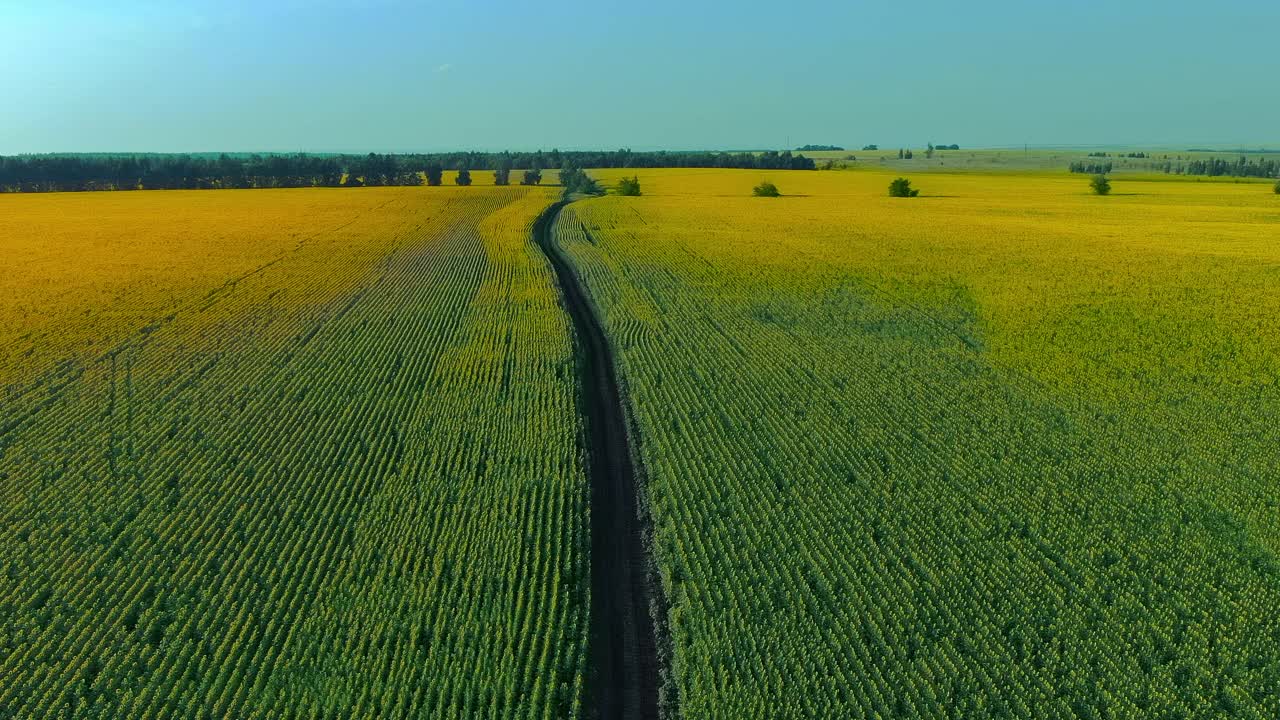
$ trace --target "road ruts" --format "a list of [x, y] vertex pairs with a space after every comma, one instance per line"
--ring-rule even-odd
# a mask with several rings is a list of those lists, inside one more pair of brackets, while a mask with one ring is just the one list
[[626, 412], [616, 375], [611, 347], [578, 278], [552, 238], [553, 226], [564, 202], [549, 207], [534, 225], [535, 239], [548, 258], [556, 275], [565, 307], [573, 323], [580, 384], [579, 406], [584, 418], [586, 451], [591, 488], [591, 631], [589, 653], [591, 670], [587, 690], [587, 716], [604, 720], [657, 720], [659, 716], [659, 666], [656, 636], [650, 608], [658, 589], [650, 582], [645, 531], [639, 512], [638, 484], [629, 444]]

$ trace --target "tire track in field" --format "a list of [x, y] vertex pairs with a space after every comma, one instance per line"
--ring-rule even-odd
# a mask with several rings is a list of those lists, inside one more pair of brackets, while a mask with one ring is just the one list
[[588, 718], [654, 720], [660, 717], [660, 666], [654, 613], [663, 618], [661, 588], [650, 552], [650, 528], [643, 518], [639, 484], [630, 444], [627, 413], [617, 377], [611, 345], [580, 281], [552, 238], [553, 226], [565, 202], [558, 202], [546, 210], [534, 224], [534, 235], [556, 275], [563, 304], [573, 324], [580, 385], [579, 407], [585, 423], [585, 452], [591, 486], [591, 612], [587, 698]]

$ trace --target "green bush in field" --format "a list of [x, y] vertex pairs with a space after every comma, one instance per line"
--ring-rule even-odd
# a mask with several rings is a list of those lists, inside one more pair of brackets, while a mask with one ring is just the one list
[[1091, 178], [1090, 182], [1090, 186], [1094, 194], [1102, 196], [1108, 195], [1111, 190], [1111, 185], [1108, 178], [1104, 175], [1100, 174]]
[[768, 181], [764, 181], [753, 188], [753, 196], [760, 197], [779, 197], [780, 193], [776, 185]]
[[573, 194], [592, 195], [602, 195], [603, 191], [596, 180], [592, 178], [582, 169], [573, 165], [567, 164], [560, 171], [560, 182], [564, 189], [564, 193], [566, 197]]
[[641, 196], [641, 191], [640, 184], [638, 180], [638, 176], [634, 176], [630, 178], [623, 177], [619, 181], [616, 190], [617, 194], [623, 196]]
[[919, 189], [912, 189], [910, 180], [900, 177], [892, 181], [889, 186], [889, 195], [892, 197], [898, 197], [902, 198], [911, 197], [917, 197], [919, 193]]

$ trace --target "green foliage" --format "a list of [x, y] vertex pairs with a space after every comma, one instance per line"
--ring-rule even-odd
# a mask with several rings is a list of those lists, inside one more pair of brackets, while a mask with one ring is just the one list
[[1093, 193], [1100, 196], [1108, 195], [1111, 191], [1111, 184], [1106, 175], [1100, 174], [1096, 174], [1090, 180], [1089, 185]]
[[0, 157], [0, 193], [105, 190], [259, 188], [342, 186], [342, 176], [359, 178], [361, 185], [378, 186], [418, 184], [419, 172], [431, 166], [500, 170], [519, 166], [539, 170], [567, 162], [585, 168], [686, 167], [803, 170], [817, 169], [813, 159], [787, 151], [725, 153], [715, 152], [639, 152], [623, 149], [614, 151], [536, 152], [511, 153], [458, 152], [427, 154], [307, 155], [209, 154], [49, 154]]
[[460, 186], [468, 186], [472, 184], [472, 177], [469, 169], [463, 168], [458, 170], [457, 174], [455, 178], [455, 183]]
[[780, 193], [776, 185], [769, 181], [763, 181], [753, 188], [753, 196], [758, 197], [779, 197]]
[[1273, 192], [1274, 190], [1275, 194], [1280, 194], [1280, 179], [1277, 179], [1277, 180], [1273, 187]]
[[560, 183], [566, 196], [577, 194], [586, 195], [603, 195], [603, 190], [595, 179], [591, 178], [585, 171], [572, 165], [567, 165], [561, 168], [559, 175]]
[[1113, 163], [1109, 161], [1105, 162], [1095, 161], [1072, 161], [1069, 166], [1070, 173], [1083, 174], [1104, 175], [1113, 171]]
[[521, 181], [521, 185], [529, 186], [541, 184], [542, 179], [542, 173], [540, 169], [536, 168], [532, 168], [524, 171]]
[[512, 164], [510, 158], [506, 157], [502, 157], [498, 162], [494, 170], [494, 184], [501, 186], [509, 185], [510, 181], [510, 175], [512, 168]]
[[639, 196], [642, 194], [638, 176], [634, 176], [630, 178], [624, 177], [619, 180], [615, 191], [617, 195], [626, 196]]
[[909, 179], [898, 177], [890, 183], [888, 192], [891, 197], [905, 198], [910, 197], [917, 197], [920, 190], [911, 188], [911, 183]]
[[437, 164], [431, 164], [424, 169], [428, 186], [441, 186], [443, 177], [443, 169], [441, 165]]

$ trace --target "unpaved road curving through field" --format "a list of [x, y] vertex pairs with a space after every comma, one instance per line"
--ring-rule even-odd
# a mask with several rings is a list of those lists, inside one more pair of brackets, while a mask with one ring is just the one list
[[535, 238], [554, 268], [566, 310], [572, 319], [581, 380], [580, 409], [584, 418], [587, 462], [591, 486], [591, 602], [590, 673], [586, 699], [589, 718], [656, 720], [659, 716], [659, 670], [656, 638], [650, 611], [651, 594], [659, 591], [650, 586], [643, 525], [638, 512], [637, 480], [629, 444], [626, 412], [616, 376], [611, 347], [577, 276], [553, 240], [552, 229], [563, 203], [558, 203], [545, 211], [534, 226]]

